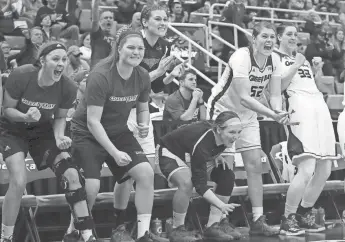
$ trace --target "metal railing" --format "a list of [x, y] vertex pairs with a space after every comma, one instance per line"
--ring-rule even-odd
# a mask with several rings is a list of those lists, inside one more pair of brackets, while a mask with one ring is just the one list
[[[208, 28], [205, 24], [187, 23], [170, 23], [171, 26], [175, 27], [192, 28], [202, 28], [205, 34], [205, 46], [206, 50], [210, 50], [210, 43], [212, 43], [213, 42], [209, 42], [209, 32]], [[210, 58], [207, 54], [206, 58], [206, 62], [208, 67], [210, 67]]]
[[[209, 28], [208, 28], [210, 32], [209, 34], [210, 38], [209, 42], [211, 42], [213, 37], [220, 41], [224, 44], [228, 45], [231, 48], [235, 50], [239, 49], [238, 48], [238, 31], [240, 31], [246, 34], [247, 35], [252, 36], [252, 34], [245, 29], [235, 24], [230, 23], [226, 23], [214, 21], [208, 21]], [[234, 29], [234, 45], [233, 45], [226, 41], [222, 38], [212, 33], [212, 25], [224, 26], [233, 27]]]
[[[268, 19], [273, 23], [273, 22], [277, 22], [279, 20], [280, 22], [284, 19], [275, 19], [274, 17], [274, 13], [277, 12], [293, 13], [304, 14], [308, 14], [310, 13], [310, 9], [309, 11], [297, 10], [288, 9], [274, 8], [264, 7], [250, 6], [246, 6], [246, 9], [259, 10], [265, 10], [270, 12], [271, 14], [271, 18]], [[217, 7], [225, 7], [226, 5], [227, 4], [218, 3], [214, 3], [216, 4], [212, 4], [209, 10], [209, 15], [208, 15], [210, 18], [222, 16], [219, 14], [214, 14], [214, 8]], [[324, 15], [326, 16], [326, 20], [329, 21], [329, 16], [338, 16], [338, 14], [336, 13], [320, 12], [312, 11], [315, 13], [319, 15]], [[257, 17], [253, 19], [261, 20], [262, 19]], [[207, 15], [202, 15], [205, 16]]]
[[[221, 76], [222, 70], [223, 65], [226, 66], [226, 62], [225, 62], [216, 56], [214, 55], [208, 50], [204, 48], [191, 39], [187, 36], [175, 28], [173, 26], [169, 25], [169, 29], [187, 41], [188, 41], [188, 52], [192, 54], [192, 46], [200, 51], [210, 58], [218, 62], [218, 80]], [[193, 66], [192, 63], [191, 55], [189, 55], [187, 66], [192, 69], [200, 76], [213, 86], [215, 84], [210, 78], [205, 75], [200, 71]], [[181, 62], [183, 59], [179, 57], [177, 57]]]

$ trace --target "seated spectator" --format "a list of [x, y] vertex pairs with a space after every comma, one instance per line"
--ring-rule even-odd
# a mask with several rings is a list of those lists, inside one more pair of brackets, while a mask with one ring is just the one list
[[118, 8], [115, 13], [115, 19], [118, 23], [123, 24], [130, 24], [130, 23], [132, 20], [133, 15], [137, 12], [141, 12], [143, 5], [140, 1], [134, 0], [118, 0], [117, 2], [116, 0], [116, 5]]
[[188, 17], [189, 19], [188, 12], [184, 11], [182, 7], [182, 4], [180, 0], [174, 0], [174, 1], [171, 6], [170, 18], [170, 22], [173, 23], [184, 23], [188, 22]]
[[[0, 49], [0, 79], [1, 83], [0, 87], [2, 88], [2, 80], [3, 78], [7, 78], [8, 76], [9, 75], [5, 73], [7, 69], [7, 65], [5, 60], [4, 55], [1, 48]], [[0, 93], [1, 97], [3, 96]], [[1, 101], [2, 101], [2, 97], [0, 100]], [[2, 102], [1, 103], [2, 105]]]
[[43, 6], [40, 0], [23, 0], [24, 9], [23, 16], [28, 18], [34, 21], [37, 11]]
[[[271, 17], [271, 12], [267, 10], [259, 10], [257, 14], [258, 17], [269, 18]], [[271, 5], [269, 0], [264, 0], [262, 3], [262, 7], [270, 8], [271, 6], [269, 5]]]
[[52, 24], [51, 20], [51, 16], [47, 14], [43, 14], [41, 17], [42, 20], [41, 21], [40, 26], [42, 30], [43, 40], [44, 42], [48, 42], [48, 41], [52, 40], [52, 31], [51, 24]]
[[0, 42], [0, 47], [1, 53], [0, 53], [2, 61], [0, 61], [5, 63], [6, 64], [1, 64], [2, 71], [1, 74], [3, 84], [7, 79], [7, 78], [12, 70], [13, 69], [11, 65], [13, 64], [9, 63], [8, 62], [8, 58], [10, 55], [11, 48], [9, 44], [5, 41], [1, 41], [3, 42]]
[[70, 46], [67, 53], [69, 59], [69, 63], [65, 69], [64, 71], [66, 76], [77, 83], [80, 83], [90, 71], [90, 67], [86, 61], [81, 59], [82, 52], [80, 50], [78, 46]]
[[133, 30], [138, 31], [141, 29], [142, 29], [142, 25], [140, 20], [141, 18], [141, 12], [138, 12], [134, 13], [134, 14], [132, 18], [131, 24], [130, 25]]
[[304, 10], [314, 10], [315, 8], [314, 3], [313, 5], [313, 0], [305, 0], [304, 5]]
[[65, 9], [56, 9], [57, 0], [42, 0], [44, 6], [39, 9], [36, 16], [34, 24], [36, 26], [40, 26], [43, 19], [46, 15], [50, 15], [51, 23], [51, 28], [52, 36], [58, 40], [61, 38], [65, 38], [66, 39], [73, 44], [78, 45], [79, 39], [79, 30], [78, 26], [72, 24]]
[[26, 41], [25, 45], [18, 54], [17, 54], [10, 56], [8, 61], [11, 62], [13, 59], [16, 63], [16, 66], [19, 66], [27, 64], [34, 64], [37, 60], [37, 54], [39, 46], [41, 46], [43, 42], [43, 36], [41, 28], [37, 27], [33, 27], [30, 31], [28, 30], [23, 30], [23, 33], [26, 38], [25, 43]]
[[315, 40], [307, 46], [305, 54], [307, 60], [311, 63], [312, 59], [315, 57], [320, 57], [322, 58], [324, 62], [323, 69], [323, 74], [326, 76], [335, 76], [335, 71], [334, 73], [332, 62], [333, 58], [333, 54], [335, 51], [334, 45], [332, 39], [333, 33], [331, 28], [325, 23], [320, 27], [320, 28], [316, 30], [314, 36], [316, 37], [311, 39]]
[[80, 41], [81, 45], [79, 49], [82, 54], [81, 57], [81, 59], [87, 61], [89, 65], [90, 63], [92, 50], [91, 49], [91, 41], [90, 32], [87, 32], [83, 34]]
[[203, 93], [201, 89], [197, 88], [197, 77], [194, 71], [189, 69], [184, 72], [179, 79], [180, 85], [179, 89], [170, 95], [168, 97], [165, 103], [165, 106], [163, 114], [163, 120], [179, 120], [183, 121], [200, 120], [206, 120], [206, 107], [204, 106]]
[[335, 68], [338, 79], [339, 77], [341, 72], [343, 71], [344, 67], [344, 58], [345, 48], [344, 33], [344, 29], [341, 27], [340, 27], [336, 29], [334, 33], [334, 42], [333, 40], [334, 45], [334, 49], [332, 59], [332, 63], [334, 68]]

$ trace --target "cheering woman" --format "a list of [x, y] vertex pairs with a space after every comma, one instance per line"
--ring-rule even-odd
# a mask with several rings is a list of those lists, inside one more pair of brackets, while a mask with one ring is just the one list
[[[278, 38], [280, 42], [279, 54], [283, 65], [282, 88], [287, 97], [288, 108], [290, 112], [294, 111], [291, 117], [292, 121], [297, 121], [301, 124], [294, 126], [288, 126], [289, 135], [287, 145], [288, 149], [288, 153], [293, 163], [298, 169], [297, 173], [291, 183], [286, 196], [285, 213], [282, 219], [281, 226], [281, 233], [288, 235], [298, 235], [307, 232], [320, 232], [326, 228], [315, 223], [315, 216], [312, 212], [313, 207], [321, 193], [331, 173], [332, 164], [332, 160], [337, 159], [335, 148], [335, 136], [333, 128], [332, 121], [329, 111], [322, 94], [317, 87], [317, 75], [314, 77], [311, 65], [301, 53], [293, 54], [297, 48], [297, 30], [295, 26], [290, 26], [282, 25], [278, 27]], [[316, 73], [320, 72], [322, 68], [322, 63], [314, 62], [313, 66]]]
[[[161, 170], [170, 183], [178, 187], [173, 199], [173, 230], [170, 236], [170, 241], [175, 242], [182, 242], [187, 241], [191, 242], [198, 241], [198, 237], [193, 233], [187, 231], [184, 225], [186, 215], [193, 189], [194, 186], [196, 191], [211, 204], [209, 220], [203, 235], [206, 241], [229, 241], [240, 238], [240, 234], [232, 228], [227, 219], [226, 215], [240, 205], [234, 204], [228, 204], [234, 186], [235, 176], [233, 172], [219, 156], [226, 148], [231, 148], [236, 140], [238, 139], [242, 130], [242, 124], [237, 114], [231, 111], [226, 111], [219, 114], [215, 120], [210, 122], [203, 121], [187, 125], [171, 132], [161, 138], [159, 150], [158, 149]], [[209, 161], [213, 162], [216, 159], [223, 162], [212, 169], [209, 178], [217, 184], [214, 192], [207, 186]], [[187, 152], [191, 156], [190, 169], [185, 160], [185, 156]]]
[[84, 171], [87, 192], [90, 206], [93, 206], [100, 187], [100, 173], [103, 161], [107, 163], [117, 181], [125, 180], [129, 176], [136, 181], [135, 203], [138, 215], [137, 241], [155, 241], [153, 235], [149, 233], [151, 214], [153, 203], [153, 171], [141, 147], [128, 128], [127, 123], [128, 117], [132, 107], [136, 104], [137, 116], [137, 127], [140, 137], [146, 137], [148, 133], [149, 114], [148, 103], [151, 84], [148, 72], [139, 66], [144, 56], [144, 45], [141, 33], [130, 30], [121, 32], [116, 39], [116, 43], [110, 55], [98, 63], [88, 77], [85, 94], [74, 115], [71, 128], [73, 141], [72, 152], [77, 162]]
[[79, 170], [71, 161], [71, 157], [67, 151], [71, 145], [71, 139], [64, 135], [68, 110], [72, 108], [76, 95], [76, 88], [73, 82], [62, 75], [68, 59], [65, 46], [58, 42], [50, 42], [41, 46], [38, 54], [39, 58], [37, 65], [24, 65], [17, 68], [11, 73], [5, 87], [4, 104], [4, 116], [0, 118], [0, 141], [2, 153], [10, 175], [9, 187], [5, 197], [2, 209], [2, 221], [1, 242], [7, 242], [14, 241], [13, 232], [20, 206], [22, 196], [25, 189], [27, 180], [25, 158], [29, 152], [39, 170], [50, 168], [54, 171], [61, 187], [65, 192], [67, 202], [70, 206], [75, 223], [75, 228], [80, 230], [84, 241], [97, 241], [92, 233], [94, 224], [86, 202], [86, 195], [84, 187], [84, 179]]

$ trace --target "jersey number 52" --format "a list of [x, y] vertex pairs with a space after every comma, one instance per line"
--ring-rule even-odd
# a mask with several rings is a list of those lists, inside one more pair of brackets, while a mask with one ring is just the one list
[[252, 86], [251, 89], [251, 97], [260, 97], [262, 93], [264, 87], [262, 86]]

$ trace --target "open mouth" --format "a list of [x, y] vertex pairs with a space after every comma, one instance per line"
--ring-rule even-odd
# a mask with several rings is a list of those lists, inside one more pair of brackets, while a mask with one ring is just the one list
[[164, 27], [159, 27], [158, 30], [160, 31], [164, 31], [168, 28]]
[[64, 70], [54, 70], [54, 75], [57, 76], [61, 76], [63, 71]]
[[264, 49], [264, 50], [268, 50], [269, 51], [273, 49], [273, 45], [271, 44], [265, 44]]

